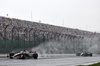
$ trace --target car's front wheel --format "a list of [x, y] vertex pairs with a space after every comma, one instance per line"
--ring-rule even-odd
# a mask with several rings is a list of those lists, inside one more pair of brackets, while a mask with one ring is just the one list
[[38, 54], [36, 52], [34, 55], [33, 53], [33, 58], [36, 59], [38, 58]]

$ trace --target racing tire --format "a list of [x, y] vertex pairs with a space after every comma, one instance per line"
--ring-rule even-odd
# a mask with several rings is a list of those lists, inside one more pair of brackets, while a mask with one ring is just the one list
[[91, 52], [90, 57], [92, 57], [93, 56]]
[[82, 54], [80, 53], [76, 53], [76, 56], [80, 56]]
[[34, 55], [33, 53], [33, 58], [36, 59], [38, 58], [38, 54], [36, 52]]
[[11, 60], [12, 59], [14, 58], [12, 57], [14, 54], [14, 53], [10, 53], [9, 55]]

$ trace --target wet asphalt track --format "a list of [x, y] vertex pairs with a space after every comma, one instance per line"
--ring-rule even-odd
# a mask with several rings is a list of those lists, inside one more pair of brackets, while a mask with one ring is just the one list
[[37, 59], [24, 59], [26, 60], [22, 59], [14, 59], [4, 58], [0, 58], [0, 66], [72, 66], [85, 64], [89, 64], [97, 62], [100, 62], [100, 56], [98, 55], [96, 55], [92, 57], [78, 57], [73, 54], [74, 55], [46, 55], [42, 56]]

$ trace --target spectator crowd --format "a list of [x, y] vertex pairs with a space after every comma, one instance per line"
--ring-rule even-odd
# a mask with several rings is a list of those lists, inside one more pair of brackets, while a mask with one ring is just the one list
[[35, 22], [34, 22], [23, 20], [13, 18], [9, 18], [0, 16], [0, 38], [1, 40], [6, 39], [4, 38], [5, 36], [5, 30], [6, 32], [6, 38], [9, 39], [9, 40], [12, 39], [12, 33], [16, 40], [17, 39], [19, 38], [17, 37], [19, 32], [19, 36], [21, 36], [20, 39], [25, 38], [23, 36], [25, 33], [26, 37], [25, 35], [26, 39], [24, 40], [29, 40], [26, 38], [29, 38], [29, 34], [28, 34], [30, 30], [30, 28], [33, 28], [34, 30], [33, 30], [29, 33], [33, 33], [36, 28], [37, 29], [45, 31], [49, 31], [52, 32], [65, 34], [78, 35], [86, 36], [91, 37], [95, 35], [100, 35], [100, 34], [95, 33], [86, 31], [83, 31], [78, 29], [74, 29], [58, 26], [57, 26], [46, 24]]

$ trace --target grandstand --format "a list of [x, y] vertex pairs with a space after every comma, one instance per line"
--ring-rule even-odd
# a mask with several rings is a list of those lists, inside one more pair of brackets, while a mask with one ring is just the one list
[[50, 41], [59, 40], [63, 37], [67, 37], [65, 36], [69, 37], [76, 38], [74, 37], [81, 38], [88, 37], [90, 38], [95, 36], [99, 36], [100, 38], [100, 34], [99, 33], [95, 33], [86, 31], [78, 30], [79, 29], [74, 29], [58, 26], [57, 26], [46, 24], [34, 22], [23, 20], [13, 18], [9, 18], [0, 16], [0, 47], [1, 51], [0, 52], [2, 52], [2, 50], [7, 49], [12, 49], [10, 50], [9, 50], [10, 52], [13, 49], [24, 48], [29, 48], [37, 46], [41, 43], [43, 42]]

